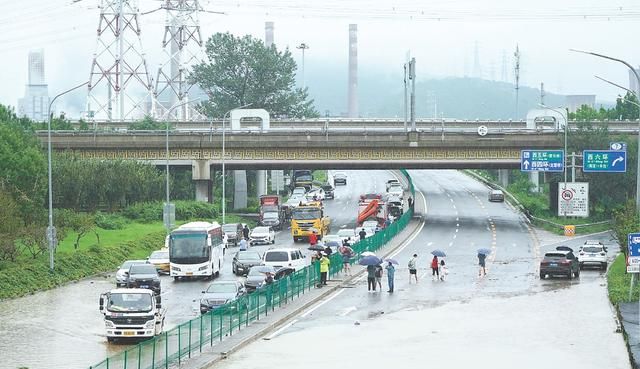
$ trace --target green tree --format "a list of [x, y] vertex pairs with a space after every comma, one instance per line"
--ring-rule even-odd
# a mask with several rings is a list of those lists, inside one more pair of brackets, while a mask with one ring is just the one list
[[0, 260], [15, 261], [19, 251], [16, 246], [16, 240], [22, 226], [21, 215], [19, 206], [10, 193], [6, 191], [0, 186]]
[[[129, 125], [128, 129], [133, 130], [166, 130], [167, 124], [160, 122], [156, 121], [153, 117], [149, 116], [145, 116], [143, 119], [132, 123]], [[170, 125], [168, 129], [171, 129]]]
[[614, 236], [617, 240], [623, 253], [627, 254], [628, 249], [627, 236], [630, 233], [638, 232], [640, 229], [640, 224], [638, 220], [638, 213], [636, 209], [634, 200], [629, 200], [624, 207], [614, 212], [614, 224], [613, 226]]
[[206, 53], [209, 61], [194, 66], [190, 79], [208, 93], [209, 100], [200, 104], [200, 108], [207, 116], [221, 118], [228, 111], [239, 106], [250, 104], [252, 108], [264, 108], [273, 116], [306, 117], [315, 117], [320, 116], [313, 106], [313, 100], [310, 100], [306, 89], [295, 88], [295, 74], [297, 67], [289, 50], [278, 51], [275, 46], [268, 47], [260, 40], [247, 35], [243, 37], [236, 37], [229, 33], [216, 33], [206, 42]]

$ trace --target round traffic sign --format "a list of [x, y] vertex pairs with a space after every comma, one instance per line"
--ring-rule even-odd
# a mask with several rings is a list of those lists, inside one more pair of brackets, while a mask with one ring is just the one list
[[482, 136], [486, 136], [488, 132], [488, 127], [483, 125], [482, 125], [478, 127], [477, 130], [478, 135]]
[[563, 200], [570, 201], [573, 197], [573, 192], [570, 190], [566, 190], [566, 189], [562, 191], [561, 195]]

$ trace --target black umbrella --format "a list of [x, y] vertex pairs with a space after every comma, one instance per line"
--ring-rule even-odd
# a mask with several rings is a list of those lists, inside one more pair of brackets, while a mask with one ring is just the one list
[[317, 244], [309, 247], [308, 246], [308, 250], [313, 251], [324, 251], [325, 249], [326, 248], [322, 245]]

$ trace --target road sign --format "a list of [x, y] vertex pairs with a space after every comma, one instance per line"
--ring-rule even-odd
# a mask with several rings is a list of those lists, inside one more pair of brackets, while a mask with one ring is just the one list
[[610, 145], [610, 150], [619, 151], [626, 151], [627, 147], [627, 144], [624, 142], [611, 142]]
[[560, 182], [558, 185], [558, 216], [589, 217], [589, 184], [586, 182], [567, 182], [569, 183]]
[[629, 233], [628, 236], [628, 247], [627, 272], [630, 273], [640, 273], [640, 233]]
[[626, 172], [626, 167], [627, 163], [626, 156], [626, 151], [610, 150], [583, 150], [583, 172]]
[[528, 172], [537, 171], [560, 172], [564, 171], [564, 150], [521, 150], [521, 171]]

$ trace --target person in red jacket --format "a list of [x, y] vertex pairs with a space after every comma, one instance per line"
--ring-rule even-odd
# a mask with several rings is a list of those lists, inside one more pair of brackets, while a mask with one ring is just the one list
[[309, 242], [310, 246], [312, 246], [316, 245], [318, 241], [317, 236], [314, 230], [309, 236]]
[[434, 256], [431, 263], [432, 275], [432, 280], [434, 280], [434, 281], [439, 279], [439, 264], [437, 256], [434, 255]]

